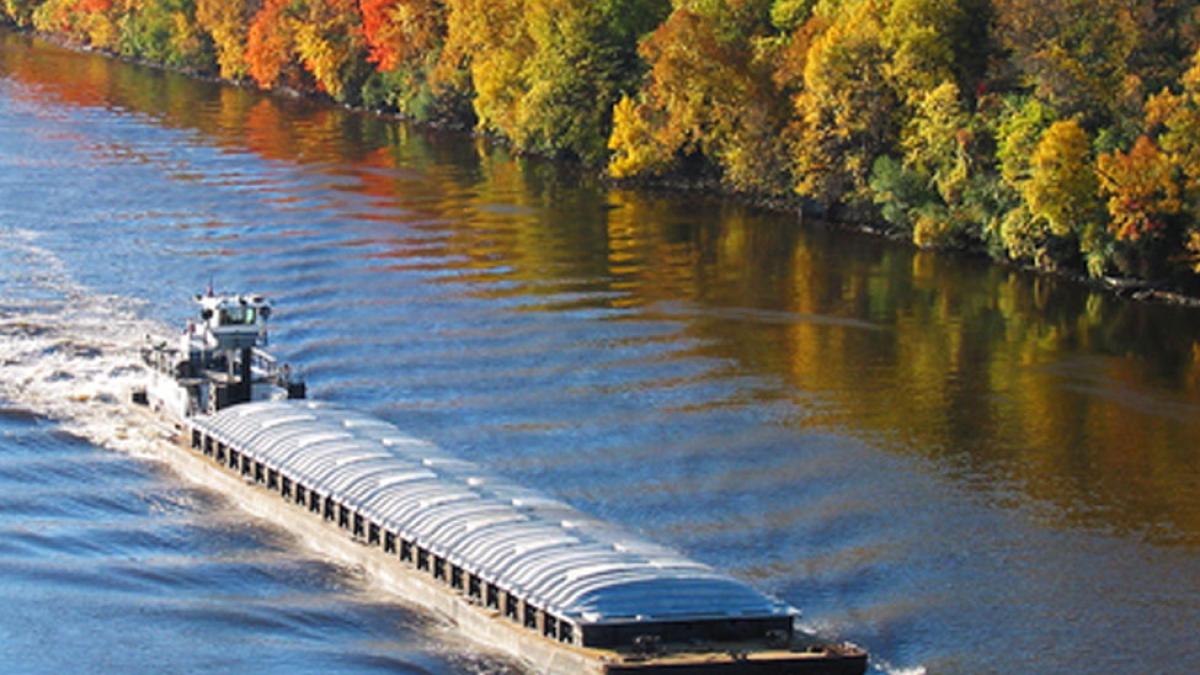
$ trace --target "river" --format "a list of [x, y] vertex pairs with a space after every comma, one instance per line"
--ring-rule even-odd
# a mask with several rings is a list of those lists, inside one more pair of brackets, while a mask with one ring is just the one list
[[870, 649], [876, 671], [894, 673], [1189, 673], [1200, 662], [1200, 312], [1131, 302], [1062, 281], [809, 224], [709, 195], [613, 190], [573, 167], [517, 158], [483, 139], [413, 127], [315, 102], [274, 97], [63, 49], [0, 30], [0, 575], [0, 661], [15, 672], [106, 671], [497, 672], [516, 665], [473, 649], [437, 618], [375, 591], [357, 570], [343, 569], [165, 470], [144, 435], [121, 418], [118, 397], [140, 334], [177, 325], [193, 313], [187, 298], [207, 286], [267, 293], [277, 304], [272, 349], [305, 368], [312, 396], [370, 411], [465, 457], [719, 567], [801, 608], [805, 627]]

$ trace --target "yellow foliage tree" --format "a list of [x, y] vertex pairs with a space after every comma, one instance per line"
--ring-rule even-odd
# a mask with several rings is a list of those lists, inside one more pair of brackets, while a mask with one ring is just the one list
[[356, 0], [307, 0], [307, 11], [297, 18], [294, 27], [296, 53], [306, 70], [311, 73], [321, 89], [337, 100], [346, 99], [347, 70], [365, 61], [365, 44], [362, 38], [361, 19]]
[[955, 43], [961, 34], [964, 17], [957, 0], [893, 0], [884, 18], [883, 40], [892, 55], [886, 70], [903, 99], [911, 104], [918, 104], [925, 94], [944, 82], [953, 82], [955, 73]]
[[795, 97], [794, 148], [797, 193], [829, 206], [851, 199], [865, 198], [868, 175], [874, 161], [895, 138], [898, 102], [884, 69], [888, 55], [883, 39], [881, 18], [883, 5], [875, 0], [848, 4], [825, 33], [814, 40], [807, 56], [804, 72], [804, 89]]
[[963, 109], [959, 89], [953, 82], [944, 82], [924, 95], [917, 108], [917, 113], [905, 127], [901, 142], [907, 167], [927, 177], [947, 204], [956, 202], [969, 176], [971, 160], [968, 150], [971, 121], [969, 114]]
[[1186, 257], [1191, 266], [1193, 272], [1200, 275], [1200, 229], [1193, 229], [1189, 234], [1185, 245]]
[[613, 108], [613, 130], [607, 146], [611, 152], [608, 170], [611, 176], [618, 179], [657, 174], [668, 166], [673, 150], [660, 142], [655, 125], [647, 118], [651, 114], [647, 106], [639, 104], [628, 96], [624, 96]]
[[527, 85], [522, 76], [523, 64], [533, 56], [535, 45], [523, 27], [524, 0], [447, 0], [448, 35], [439, 75], [442, 83], [451, 78], [444, 73], [456, 71], [459, 66], [446, 64], [464, 64], [475, 92], [474, 107], [480, 128], [501, 132], [517, 128], [517, 104]]
[[1094, 224], [1096, 213], [1096, 199], [1098, 184], [1091, 157], [1091, 143], [1086, 132], [1075, 119], [1053, 123], [1043, 135], [1030, 160], [1031, 175], [1022, 187], [1023, 194], [1032, 214], [1045, 220], [1055, 235], [1064, 236], [1081, 231]]
[[964, 194], [971, 176], [972, 160], [969, 147], [972, 140], [971, 119], [963, 108], [958, 87], [952, 82], [945, 82], [927, 93], [917, 106], [916, 113], [905, 127], [901, 140], [905, 168], [920, 177], [936, 194], [940, 202], [924, 207], [913, 221], [913, 241], [922, 246], [939, 245], [964, 228], [972, 217], [964, 206]]
[[210, 35], [216, 54], [220, 75], [226, 78], [235, 79], [245, 77], [248, 73], [249, 65], [245, 56], [248, 28], [253, 14], [251, 3], [247, 0], [196, 0], [196, 20], [200, 27]]
[[748, 191], [774, 191], [785, 189], [790, 181], [789, 161], [780, 142], [788, 117], [786, 99], [774, 77], [775, 64], [759, 46], [759, 37], [770, 25], [760, 21], [754, 12], [739, 14], [737, 10], [753, 3], [712, 3], [712, 7], [698, 7], [703, 3], [680, 3], [663, 24], [641, 45], [640, 54], [652, 67], [637, 102], [623, 101], [614, 115], [614, 129], [608, 145], [613, 152], [609, 171], [615, 176], [650, 173], [669, 168], [680, 155], [700, 153], [719, 169], [725, 183], [736, 189]]
[[462, 90], [465, 71], [474, 90], [473, 108], [481, 128], [507, 136], [521, 150], [549, 153], [565, 152], [589, 160], [603, 160], [613, 105], [635, 87], [640, 70], [636, 52], [637, 37], [657, 23], [659, 5], [665, 8], [667, 0], [448, 0], [447, 39], [438, 68], [434, 74], [435, 84]]
[[1103, 209], [1099, 203], [1099, 185], [1091, 152], [1091, 143], [1087, 133], [1075, 118], [1053, 123], [1043, 135], [1031, 157], [1029, 178], [1020, 186], [1029, 213], [1035, 218], [1045, 222], [1052, 233], [1060, 237], [1074, 236], [1078, 238], [1080, 251], [1084, 254], [1089, 272], [1094, 276], [1102, 275], [1108, 263], [1103, 226]]
[[18, 26], [25, 27], [32, 25], [33, 14], [36, 7], [40, 4], [35, 0], [3, 0], [0, 4], [0, 16], [5, 16]]

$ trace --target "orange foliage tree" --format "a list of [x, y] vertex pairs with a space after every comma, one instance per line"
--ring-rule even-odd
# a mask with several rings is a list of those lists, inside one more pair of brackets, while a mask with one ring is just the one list
[[359, 93], [354, 85], [361, 76], [359, 65], [365, 62], [365, 49], [362, 37], [361, 23], [356, 0], [266, 0], [254, 18], [249, 29], [246, 54], [249, 74], [263, 87], [268, 88], [278, 84], [291, 65], [300, 64], [313, 79], [318, 88], [339, 101], [357, 97]]
[[294, 37], [292, 28], [293, 20], [287, 15], [293, 0], [266, 0], [255, 15], [249, 27], [245, 56], [249, 73], [260, 86], [268, 88], [277, 84], [284, 69], [290, 62], [293, 49]]
[[1175, 180], [1170, 160], [1151, 139], [1144, 135], [1139, 137], [1128, 153], [1117, 151], [1099, 156], [1097, 164], [1101, 192], [1106, 195], [1111, 230], [1119, 240], [1137, 241], [1140, 237], [1162, 234], [1168, 219], [1180, 212], [1182, 206], [1179, 188]]
[[446, 9], [442, 2], [435, 0], [360, 0], [363, 34], [369, 53], [369, 59], [382, 71], [390, 71], [405, 63], [421, 57], [438, 47], [444, 38], [446, 27]]
[[118, 34], [115, 12], [112, 0], [48, 0], [33, 11], [32, 20], [34, 27], [41, 31], [62, 34], [72, 39], [84, 42], [96, 47], [106, 49], [115, 46]]

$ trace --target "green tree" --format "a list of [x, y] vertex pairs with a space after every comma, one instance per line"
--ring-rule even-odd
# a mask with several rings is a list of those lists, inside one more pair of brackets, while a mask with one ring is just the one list
[[642, 30], [654, 24], [650, 20], [658, 14], [649, 2], [622, 0], [568, 3], [565, 7], [557, 0], [529, 0], [525, 21], [535, 50], [522, 73], [530, 87], [521, 100], [513, 136], [518, 146], [543, 152], [566, 151], [591, 162], [603, 160], [611, 128], [612, 108], [622, 95], [635, 89], [643, 68], [636, 55], [637, 40]]
[[214, 59], [211, 40], [198, 24], [196, 18], [196, 4], [191, 0], [144, 0], [137, 2], [129, 2], [126, 12], [118, 22], [119, 30], [117, 49], [122, 54], [172, 66], [208, 70], [212, 68]]

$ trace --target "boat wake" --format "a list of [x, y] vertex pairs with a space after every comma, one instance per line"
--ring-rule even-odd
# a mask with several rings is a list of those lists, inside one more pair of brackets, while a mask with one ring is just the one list
[[124, 405], [123, 397], [144, 372], [137, 352], [145, 334], [164, 332], [163, 326], [137, 317], [138, 302], [122, 297], [95, 293], [74, 281], [54, 253], [38, 245], [35, 233], [10, 228], [0, 232], [0, 261], [4, 263], [0, 277], [0, 363], [0, 400], [60, 423], [63, 430], [100, 445], [142, 456], [162, 456], [162, 431], [147, 425]]

